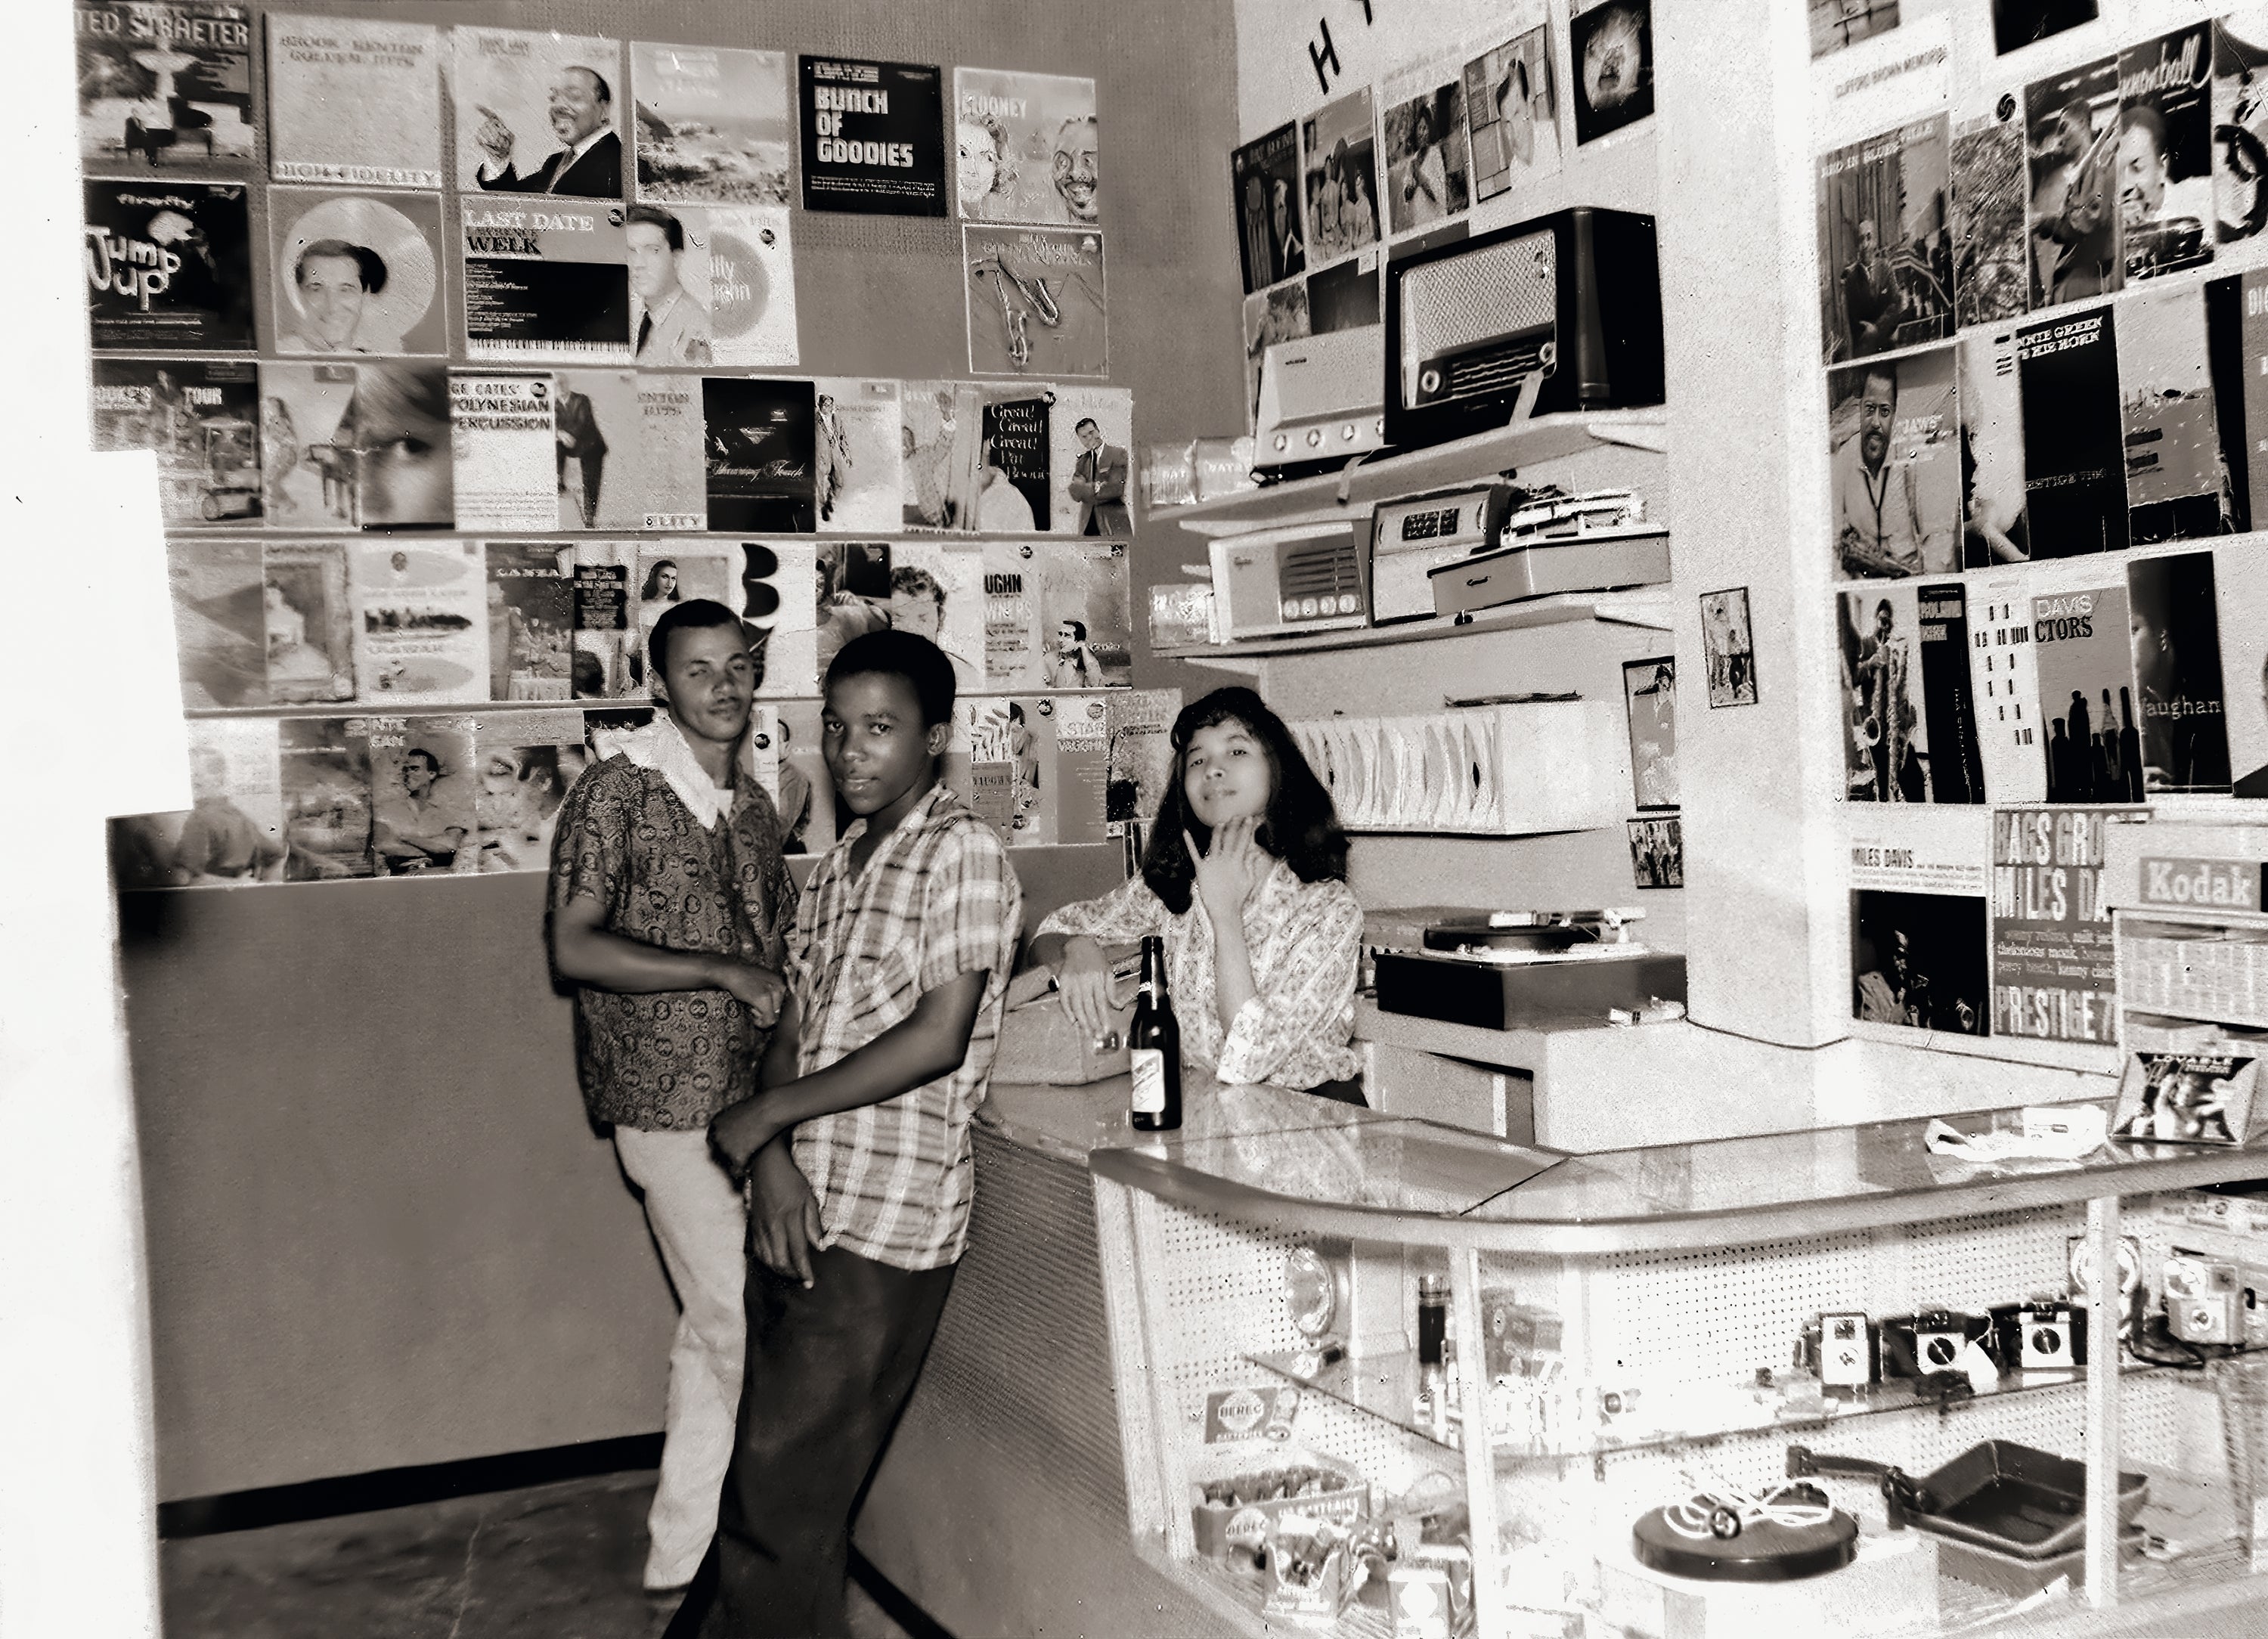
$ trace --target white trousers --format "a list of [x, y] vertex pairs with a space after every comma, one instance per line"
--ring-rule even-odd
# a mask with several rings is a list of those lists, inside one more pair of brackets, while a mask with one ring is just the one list
[[615, 1143], [627, 1175], [644, 1194], [646, 1216], [682, 1311], [672, 1346], [659, 1481], [649, 1516], [650, 1548], [643, 1579], [648, 1588], [674, 1588], [690, 1581], [715, 1532], [722, 1481], [731, 1456], [743, 1367], [746, 1210], [742, 1197], [710, 1150], [705, 1131], [652, 1131], [617, 1127]]

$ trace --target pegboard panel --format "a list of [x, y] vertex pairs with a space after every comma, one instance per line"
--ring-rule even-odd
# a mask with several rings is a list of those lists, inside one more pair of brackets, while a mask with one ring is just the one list
[[1972, 1312], [2036, 1296], [2065, 1293], [2068, 1286], [2067, 1242], [2085, 1229], [2085, 1209], [2074, 1207], [1962, 1218], [1949, 1223], [1908, 1226], [1884, 1235], [1903, 1241], [1911, 1303], [1904, 1312], [1935, 1306]]
[[1730, 1248], [1638, 1255], [1588, 1265], [1586, 1320], [1577, 1356], [1576, 1328], [1571, 1326], [1569, 1368], [1578, 1375], [1602, 1378], [1645, 1378], [1660, 1381], [1706, 1381], [1748, 1376], [1756, 1366], [1789, 1361], [1803, 1321], [1824, 1308], [1870, 1308], [1868, 1238], [1862, 1232]]

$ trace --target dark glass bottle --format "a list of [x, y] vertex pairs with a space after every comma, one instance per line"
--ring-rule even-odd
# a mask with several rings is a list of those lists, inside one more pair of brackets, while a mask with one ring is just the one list
[[1132, 1082], [1130, 1119], [1131, 1127], [1145, 1132], [1178, 1129], [1182, 1121], [1178, 1026], [1169, 997], [1162, 937], [1148, 936], [1142, 940], [1140, 988], [1129, 1033]]

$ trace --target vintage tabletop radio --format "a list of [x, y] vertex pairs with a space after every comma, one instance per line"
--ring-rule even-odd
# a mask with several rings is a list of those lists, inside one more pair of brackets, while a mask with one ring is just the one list
[[1262, 474], [1283, 478], [1336, 467], [1381, 449], [1384, 442], [1381, 326], [1371, 325], [1271, 344], [1263, 352], [1260, 374], [1254, 465]]
[[1364, 627], [1370, 621], [1364, 546], [1358, 526], [1351, 520], [1284, 526], [1213, 540], [1210, 548], [1216, 611], [1220, 629], [1230, 640]]
[[1373, 511], [1369, 536], [1371, 592], [1374, 622], [1381, 624], [1436, 614], [1430, 571], [1497, 545], [1520, 490], [1504, 481], [1491, 481], [1381, 502]]

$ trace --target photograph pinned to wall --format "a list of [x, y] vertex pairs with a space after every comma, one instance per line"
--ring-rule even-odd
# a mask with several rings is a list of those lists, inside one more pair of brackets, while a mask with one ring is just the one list
[[390, 542], [358, 543], [349, 549], [350, 581], [356, 614], [353, 650], [358, 699], [365, 704], [468, 702], [486, 700], [489, 682], [487, 584], [483, 548], [475, 541], [450, 541], [420, 545]]
[[1939, 114], [1825, 154], [1819, 162], [1818, 225], [1826, 360], [1831, 363], [1943, 339], [1953, 328], [1953, 242], [1948, 217], [1950, 171], [1948, 121]]
[[1133, 532], [1128, 497], [1132, 482], [1133, 407], [1131, 391], [1118, 387], [1069, 386], [1056, 389], [1049, 419], [1051, 490], [1046, 527], [1055, 533], [1089, 537], [1130, 537]]
[[2256, 0], [2249, 0], [2213, 22], [2212, 115], [2217, 242], [2227, 245], [2255, 239], [2268, 224], [2268, 11]]
[[976, 544], [930, 541], [897, 542], [893, 548], [887, 616], [891, 629], [913, 632], [936, 643], [952, 664], [958, 691], [969, 694], [984, 687], [985, 621], [982, 550]]
[[1992, 0], [1991, 9], [1997, 54], [2005, 55], [2095, 20], [2098, 14], [2098, 0]]
[[367, 740], [372, 803], [372, 849], [375, 874], [389, 877], [478, 870], [475, 797], [481, 784], [471, 717], [427, 715], [416, 717], [375, 717], [361, 719]]
[[1807, 0], [1811, 57], [1815, 61], [1899, 26], [1901, 0]]
[[385, 196], [278, 187], [269, 191], [268, 210], [271, 252], [269, 272], [275, 349], [284, 354], [444, 354], [446, 350], [446, 312], [441, 290], [442, 206], [438, 195], [394, 195]]
[[2216, 544], [2214, 580], [2219, 621], [2218, 636], [2224, 677], [2224, 721], [2235, 797], [2254, 800], [2268, 798], [2268, 548], [2256, 540]]
[[1301, 209], [1297, 127], [1288, 122], [1232, 151], [1232, 185], [1244, 288], [1248, 296], [1306, 270], [1306, 228]]
[[633, 352], [629, 239], [620, 208], [468, 196], [460, 198], [463, 230], [463, 308], [468, 356], [474, 360], [526, 362], [630, 362]]
[[1381, 237], [1373, 108], [1370, 87], [1364, 86], [1328, 104], [1299, 122], [1304, 174], [1303, 201], [1308, 230], [1307, 259], [1311, 266], [1320, 268], [1378, 242]]
[[474, 797], [475, 834], [472, 843], [479, 871], [485, 872], [539, 871], [548, 870], [557, 815], [566, 793], [588, 761], [582, 713], [571, 710], [493, 714], [475, 719], [473, 742], [479, 783]]
[[1623, 662], [1623, 687], [1630, 739], [1636, 805], [1641, 809], [1675, 808], [1679, 805], [1676, 748], [1675, 657], [1665, 656]]
[[1984, 896], [1861, 888], [1852, 892], [1853, 1017], [1859, 1021], [1977, 1036], [1990, 1035], [1988, 903]]
[[1091, 78], [961, 66], [954, 70], [954, 107], [957, 209], [962, 220], [1094, 225], [1100, 222], [1099, 136], [1095, 82]]
[[455, 112], [456, 185], [468, 198], [482, 191], [591, 199], [621, 200], [625, 179], [621, 43], [614, 39], [457, 26], [452, 28], [449, 88]]
[[2023, 313], [2029, 303], [2027, 192], [2023, 129], [2014, 97], [2002, 93], [1986, 111], [1955, 121], [1950, 153], [1950, 214], [1955, 320], [1959, 327], [2001, 322]]
[[790, 855], [823, 853], [834, 842], [836, 833], [832, 780], [823, 762], [821, 704], [814, 701], [784, 700], [773, 703], [775, 731], [777, 737], [778, 788], [776, 802], [784, 835], [784, 851]]
[[[2236, 524], [2231, 472], [2245, 459], [2241, 430], [2219, 415], [2208, 363], [2205, 308], [2195, 289], [2147, 291], [2124, 303], [2117, 346], [2122, 401], [2130, 538], [2135, 546], [2232, 533]], [[2237, 447], [2224, 449], [2225, 430]]]
[[2106, 57], [2030, 84], [2025, 95], [2028, 136], [2032, 305], [2036, 310], [2123, 289], [2122, 211], [2117, 163], [2120, 127], [2119, 62], [2116, 57]]
[[264, 548], [262, 567], [262, 625], [268, 703], [280, 705], [344, 701], [354, 697], [353, 617], [343, 547], [334, 542], [274, 543]]
[[737, 546], [739, 585], [732, 601], [749, 631], [751, 652], [759, 659], [758, 696], [770, 699], [817, 694], [821, 674], [817, 658], [818, 550], [809, 540], [743, 541]]
[[647, 650], [653, 628], [666, 613], [681, 602], [700, 599], [714, 601], [736, 611], [741, 606], [743, 555], [739, 548], [704, 540], [644, 540], [635, 546], [629, 580], [632, 596], [626, 659], [632, 686], [642, 688], [651, 682]]
[[204, 0], [79, 0], [75, 21], [80, 156], [84, 170], [125, 168], [229, 177], [251, 175], [258, 145], [253, 104], [253, 26], [247, 7]]
[[469, 531], [548, 532], [559, 526], [554, 463], [557, 448], [554, 380], [547, 374], [512, 375], [460, 371], [450, 375], [451, 414], [455, 459], [453, 477], [456, 527]]
[[486, 546], [489, 675], [488, 699], [499, 702], [565, 701], [572, 698], [571, 655], [574, 621], [573, 577], [575, 548], [557, 543], [490, 541]]
[[1129, 854], [1138, 859], [1149, 827], [1160, 809], [1174, 763], [1169, 731], [1183, 703], [1180, 689], [1126, 689], [1105, 695], [1108, 835], [1126, 839]]
[[904, 384], [902, 396], [902, 509], [906, 528], [973, 531], [976, 527], [975, 500], [979, 487], [983, 394], [971, 384], [947, 381], [910, 381]]
[[1958, 344], [1957, 404], [1961, 419], [1962, 491], [1962, 564], [1973, 570], [2029, 561], [2031, 553], [2027, 519], [2021, 394], [2014, 332], [1982, 332], [1962, 335]]
[[2230, 788], [2230, 767], [2213, 552], [2196, 552], [2133, 559], [2126, 568], [2132, 658], [2141, 726], [2143, 785], [2146, 793], [2224, 791]]
[[801, 200], [804, 209], [937, 217], [948, 217], [945, 100], [941, 72], [936, 66], [805, 55], [798, 57]]
[[1993, 878], [1992, 934], [1993, 947], [1992, 1034], [2037, 1039], [2114, 1043], [2117, 1039], [2115, 962], [2109, 908], [2102, 902], [2101, 884], [2104, 833], [2118, 810], [2081, 809], [1999, 809], [1993, 813]]
[[892, 542], [874, 540], [820, 542], [815, 545], [813, 595], [814, 615], [814, 673], [822, 678], [842, 645], [856, 637], [889, 628], [895, 547]]
[[1970, 675], [1971, 641], [1965, 587], [1960, 583], [1944, 583], [1918, 587], [1918, 658], [1926, 731], [1933, 751], [1929, 769], [1933, 800], [1940, 804], [1977, 805], [1986, 800], [1979, 729]]
[[986, 534], [1026, 534], [1049, 530], [1050, 521], [1050, 395], [994, 399], [983, 404], [981, 411], [980, 481], [975, 512], [977, 532]]
[[814, 382], [815, 494], [819, 529], [825, 533], [887, 533], [902, 526], [906, 434], [899, 381], [824, 377]]
[[121, 888], [225, 886], [283, 880], [285, 853], [277, 720], [271, 718], [196, 720], [186, 724], [193, 807], [177, 813], [136, 817], [114, 828], [114, 845]]
[[640, 420], [627, 486], [618, 480], [616, 489], [645, 530], [701, 531], [707, 527], [704, 414], [699, 378], [642, 371], [634, 376]]
[[2249, 1141], [2260, 1070], [2256, 1041], [2203, 1044], [2198, 1051], [2137, 1051], [2127, 1055], [2111, 1117], [2112, 1135], [2126, 1140], [2235, 1146]]
[[782, 52], [634, 41], [630, 44], [637, 198], [667, 204], [757, 204], [785, 207], [792, 202], [790, 151], [792, 120], [785, 55]]
[[249, 361], [205, 360], [146, 361], [98, 357], [92, 362], [92, 445], [98, 451], [151, 450], [157, 456], [161, 514], [168, 530], [255, 525], [262, 510], [258, 368]]
[[268, 15], [268, 112], [271, 176], [277, 181], [438, 190], [442, 187], [441, 31], [431, 24], [273, 12]]
[[1247, 428], [1255, 425], [1258, 409], [1262, 368], [1267, 348], [1281, 343], [1295, 341], [1313, 334], [1307, 283], [1298, 281], [1246, 298], [1242, 309], [1246, 349]]
[[1966, 591], [1974, 626], [1970, 650], [1970, 691], [1977, 718], [1984, 790], [1994, 803], [2041, 802], [2047, 800], [2042, 721], [2028, 577], [2005, 571], [1972, 579]]
[[1550, 32], [1539, 8], [1533, 8], [1537, 24], [1464, 64], [1463, 95], [1469, 120], [1471, 151], [1471, 189], [1476, 204], [1557, 173], [1561, 163], [1555, 74], [1550, 46]]
[[699, 365], [753, 366], [792, 365], [798, 359], [799, 342], [788, 210], [775, 207], [666, 207], [643, 202], [626, 210], [623, 235], [629, 255], [633, 351], [641, 366]]
[[633, 694], [629, 650], [634, 632], [631, 613], [631, 579], [637, 548], [627, 544], [585, 542], [574, 546], [571, 604], [573, 628], [570, 659], [572, 697], [578, 700], [621, 699]]
[[2130, 634], [2127, 589], [2123, 581], [2088, 584], [2089, 572], [2083, 569], [2034, 596], [2032, 614], [2037, 687], [2044, 739], [2045, 800], [2054, 803], [2139, 802], [2145, 791], [2140, 702], [2134, 689], [2133, 634]]
[[370, 362], [361, 364], [271, 363], [261, 366], [263, 511], [268, 526], [283, 530], [448, 528], [453, 522], [453, 441], [450, 418], [450, 374], [442, 364]]
[[83, 267], [87, 282], [91, 338], [95, 351], [250, 350], [254, 347], [248, 208], [244, 186], [151, 180], [86, 180]]
[[814, 468], [815, 397], [811, 381], [775, 379], [707, 377], [702, 383], [707, 459], [706, 475], [708, 528], [732, 533], [810, 533], [816, 528]]
[[1830, 371], [1830, 456], [1837, 573], [1844, 578], [1874, 578], [1953, 572], [1961, 567], [1961, 466], [1954, 349], [1948, 347], [1902, 356], [1872, 359]]
[[1030, 375], [1037, 379], [1102, 377], [1108, 375], [1108, 307], [1104, 241], [1101, 233], [1084, 229], [970, 225], [963, 228], [964, 258], [968, 272], [966, 304], [969, 366], [973, 375]]
[[1708, 703], [1712, 709], [1756, 705], [1759, 698], [1748, 587], [1743, 586], [1702, 594], [1699, 599], [1707, 680]]
[[2125, 459], [2113, 311], [2101, 306], [2080, 314], [2036, 323], [2017, 332], [2029, 547], [2034, 561], [2123, 549], [2129, 544]]
[[1680, 889], [1683, 888], [1682, 819], [1673, 815], [1627, 820], [1635, 887], [1641, 889]]
[[168, 573], [183, 704], [188, 709], [263, 706], [268, 703], [265, 603], [261, 548], [256, 541], [185, 538], [167, 542]]
[[1585, 145], [1653, 115], [1654, 96], [1651, 0], [1602, 0], [1570, 18], [1570, 48], [1573, 81], [1573, 115], [1577, 143]]
[[622, 370], [580, 370], [552, 371], [553, 445], [550, 470], [556, 493], [555, 520], [549, 527], [562, 530], [634, 531], [644, 526], [645, 511], [639, 470], [643, 410], [638, 374]]
[[284, 812], [285, 880], [313, 881], [366, 878], [375, 874], [371, 849], [372, 822], [369, 734], [363, 717], [284, 718], [279, 724], [279, 776]]
[[1462, 214], [1471, 206], [1470, 157], [1461, 64], [1438, 61], [1403, 70], [1381, 82], [1383, 169], [1388, 232], [1394, 238]]
[[2213, 24], [2202, 22], [2124, 49], [2117, 61], [2122, 93], [2117, 158], [2122, 250], [2126, 279], [2143, 279], [2207, 263], [2213, 256], [2215, 208], [2213, 170], [2213, 114], [2212, 97]]
[[1837, 622], [1846, 742], [1846, 794], [1851, 801], [1891, 804], [1927, 804], [1940, 799], [1933, 788], [1931, 718], [1925, 709], [1925, 679], [1918, 663], [1919, 616], [1916, 588], [1908, 582], [1839, 595]]
[[1122, 546], [1101, 543], [989, 541], [983, 546], [985, 687], [991, 689], [1059, 691], [1125, 687], [1131, 683], [1131, 628], [1129, 563]]

